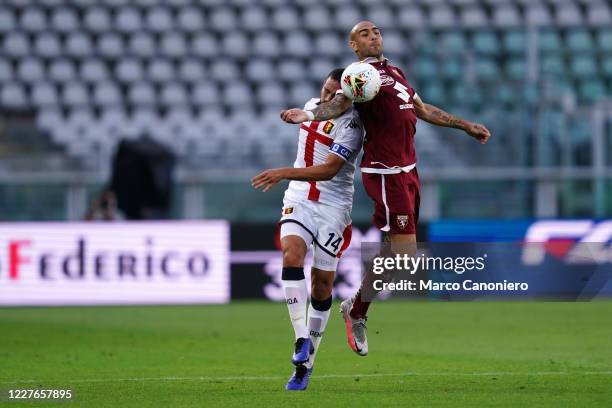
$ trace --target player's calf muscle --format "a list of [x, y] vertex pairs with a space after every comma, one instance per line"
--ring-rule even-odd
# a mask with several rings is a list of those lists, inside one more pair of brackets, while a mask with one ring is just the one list
[[312, 280], [311, 292], [313, 297], [318, 300], [323, 300], [328, 299], [332, 295], [332, 291], [334, 278], [334, 271], [325, 271], [314, 268], [312, 270]]

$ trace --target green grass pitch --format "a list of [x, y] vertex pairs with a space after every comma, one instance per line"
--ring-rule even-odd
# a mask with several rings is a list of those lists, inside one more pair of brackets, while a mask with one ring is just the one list
[[[372, 307], [369, 320], [370, 356], [358, 357], [347, 346], [342, 322], [336, 302], [307, 392], [285, 392], [284, 385], [292, 370], [290, 359], [293, 340], [285, 305], [265, 302], [239, 302], [222, 306], [202, 306], [0, 309], [0, 405], [12, 407], [27, 406], [103, 407], [314, 406], [471, 406], [601, 406], [612, 407], [612, 301], [580, 303], [520, 303], [484, 302], [462, 303], [424, 302], [379, 302]], [[7, 401], [7, 390], [24, 388], [71, 389], [75, 399], [68, 402]]]

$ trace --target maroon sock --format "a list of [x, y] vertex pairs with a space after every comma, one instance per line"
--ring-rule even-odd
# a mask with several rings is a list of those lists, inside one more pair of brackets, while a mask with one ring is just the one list
[[357, 319], [360, 318], [365, 318], [370, 304], [372, 302], [366, 302], [361, 300], [362, 294], [361, 288], [357, 293], [354, 300], [352, 308], [350, 312], [350, 316]]

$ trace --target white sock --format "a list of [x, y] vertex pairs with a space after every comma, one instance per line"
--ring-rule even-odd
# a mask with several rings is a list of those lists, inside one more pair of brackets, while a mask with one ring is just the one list
[[[317, 301], [316, 299], [312, 299], [308, 311], [308, 330], [311, 341], [314, 347], [314, 353], [310, 355], [310, 358], [306, 365], [310, 369], [314, 364], [315, 358], [330, 315], [332, 299], [331, 297], [324, 301]], [[313, 307], [313, 303], [314, 303], [317, 308]]]
[[292, 325], [294, 329], [296, 339], [308, 337], [308, 331], [306, 323], [306, 318], [308, 298], [308, 291], [306, 281], [304, 277], [303, 267], [284, 267], [282, 274], [282, 285]]

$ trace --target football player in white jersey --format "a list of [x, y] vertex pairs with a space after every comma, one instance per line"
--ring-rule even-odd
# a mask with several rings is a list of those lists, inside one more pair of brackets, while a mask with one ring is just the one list
[[[363, 144], [364, 128], [355, 109], [351, 108], [333, 120], [318, 122], [305, 122], [300, 126], [297, 157], [292, 167], [267, 170], [254, 177], [251, 184], [256, 188], [263, 187], [264, 192], [283, 179], [291, 180], [284, 196], [280, 227], [283, 258], [282, 284], [296, 340], [292, 362], [296, 367], [286, 386], [286, 390], [303, 390], [307, 387], [317, 351], [329, 317], [332, 300], [332, 287], [338, 261], [344, 250], [349, 246], [351, 237], [351, 213], [353, 201], [355, 162]], [[343, 69], [339, 68], [331, 72], [324, 82], [320, 99], [313, 99], [306, 103], [305, 109], [312, 109], [320, 103], [331, 100], [340, 89], [340, 81]], [[313, 250], [313, 266], [311, 272], [311, 299], [308, 307], [308, 292], [304, 272], [304, 260], [309, 247]]]

